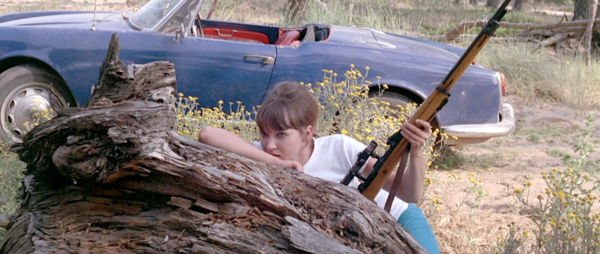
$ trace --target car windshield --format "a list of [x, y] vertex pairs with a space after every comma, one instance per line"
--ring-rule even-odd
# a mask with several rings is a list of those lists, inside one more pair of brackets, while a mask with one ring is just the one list
[[151, 0], [131, 16], [130, 21], [134, 26], [142, 30], [149, 30], [153, 32], [170, 33], [175, 31], [183, 24], [186, 30], [190, 27], [202, 1], [200, 0]]
[[154, 26], [181, 0], [152, 0], [139, 9], [136, 13], [132, 15], [131, 20], [137, 25], [143, 28], [149, 28]]

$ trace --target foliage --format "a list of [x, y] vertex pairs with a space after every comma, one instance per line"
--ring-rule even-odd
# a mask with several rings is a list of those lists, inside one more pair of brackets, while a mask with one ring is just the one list
[[[21, 185], [20, 179], [22, 179], [25, 168], [25, 164], [18, 159], [17, 155], [8, 151], [8, 147], [4, 143], [0, 142], [0, 210], [0, 214], [12, 214], [17, 208], [20, 201], [19, 189]], [[6, 229], [0, 228], [0, 241], [5, 232]]]
[[600, 101], [596, 98], [600, 97], [600, 72], [596, 71], [600, 68], [600, 61], [593, 61], [588, 65], [583, 57], [552, 56], [538, 51], [532, 51], [531, 45], [520, 43], [497, 43], [492, 46], [484, 48], [477, 57], [477, 62], [487, 67], [505, 73], [507, 82], [507, 93], [519, 95], [526, 98], [542, 98], [566, 104], [579, 108], [600, 108]]
[[[0, 214], [12, 214], [16, 209], [20, 201], [18, 190], [21, 185], [22, 174], [25, 168], [25, 164], [18, 159], [17, 155], [9, 151], [7, 144], [0, 142], [0, 169]], [[53, 109], [47, 110], [43, 107], [39, 107], [40, 103], [36, 101], [37, 105], [31, 108], [31, 112], [32, 122], [25, 122], [26, 131], [29, 131], [41, 123], [49, 120], [55, 116], [56, 114]], [[0, 241], [5, 232], [5, 229], [0, 228]]]
[[[592, 209], [597, 199], [597, 192], [600, 188], [600, 171], [586, 162], [587, 156], [596, 149], [590, 139], [593, 133], [592, 123], [594, 119], [590, 115], [587, 120], [586, 128], [578, 135], [578, 140], [574, 147], [580, 158], [569, 160], [570, 167], [563, 170], [555, 169], [549, 172], [542, 172], [542, 176], [547, 186], [544, 194], [539, 194], [533, 202], [529, 200], [529, 193], [532, 183], [528, 182], [524, 183], [522, 188], [514, 190], [514, 196], [518, 202], [529, 213], [529, 217], [535, 226], [535, 232], [521, 231], [521, 228], [513, 223], [509, 224], [507, 228], [500, 227], [501, 231], [507, 229], [508, 233], [498, 238], [496, 253], [511, 253], [518, 251], [541, 253], [600, 253], [600, 215]], [[531, 246], [525, 245], [526, 241], [532, 234], [534, 238]]]
[[[416, 104], [410, 104], [405, 107], [398, 105], [391, 105], [387, 102], [377, 100], [378, 96], [387, 88], [386, 84], [380, 85], [380, 93], [370, 97], [369, 92], [370, 81], [366, 80], [370, 68], [366, 66], [364, 74], [352, 64], [349, 70], [344, 74], [345, 80], [337, 81], [338, 74], [328, 70], [323, 70], [323, 81], [315, 84], [304, 84], [319, 102], [320, 112], [316, 133], [320, 135], [342, 134], [347, 135], [365, 144], [375, 140], [383, 149], [387, 148], [386, 139], [398, 130], [406, 119], [416, 109]], [[249, 141], [257, 141], [259, 137], [258, 129], [253, 119], [257, 113], [256, 109], [248, 110], [241, 102], [229, 103], [229, 110], [224, 110], [222, 101], [219, 101], [219, 106], [211, 109], [207, 108], [198, 108], [197, 97], [186, 97], [180, 93], [176, 99], [174, 105], [178, 118], [178, 134], [196, 140], [201, 129], [206, 126], [221, 128], [231, 131]], [[445, 134], [439, 135], [439, 130], [435, 130], [426, 146], [425, 155], [429, 166], [432, 159], [437, 155], [435, 147], [448, 138]], [[442, 138], [435, 143], [438, 136]]]
[[342, 134], [347, 135], [365, 144], [371, 141], [377, 142], [387, 149], [386, 139], [397, 131], [410, 114], [414, 112], [417, 105], [413, 103], [404, 107], [400, 105], [391, 105], [387, 102], [378, 100], [383, 91], [388, 88], [386, 84], [377, 84], [379, 92], [369, 96], [371, 82], [366, 79], [370, 68], [366, 66], [364, 74], [352, 64], [349, 70], [344, 74], [345, 79], [337, 82], [337, 74], [330, 70], [323, 70], [324, 74], [323, 82], [317, 82], [314, 86], [310, 84], [305, 84], [320, 102], [320, 118], [317, 130], [320, 135]]
[[242, 102], [238, 101], [235, 107], [233, 102], [229, 102], [229, 110], [224, 110], [223, 103], [221, 99], [218, 106], [213, 108], [198, 108], [197, 98], [190, 96], [186, 97], [180, 92], [175, 100], [174, 106], [177, 116], [177, 129], [179, 134], [190, 139], [197, 139], [199, 133], [202, 128], [206, 126], [211, 126], [228, 130], [249, 141], [257, 141], [259, 136], [258, 129], [253, 119], [256, 113], [255, 109], [248, 111]]

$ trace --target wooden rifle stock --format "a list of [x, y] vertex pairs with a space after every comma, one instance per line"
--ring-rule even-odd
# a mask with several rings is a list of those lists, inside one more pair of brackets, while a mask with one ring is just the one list
[[[423, 128], [422, 126], [416, 123], [417, 118], [426, 121], [431, 121], [435, 115], [445, 104], [450, 94], [448, 93], [472, 62], [484, 46], [493, 35], [498, 27], [500, 21], [506, 12], [506, 8], [510, 0], [505, 0], [496, 12], [490, 19], [486, 25], [471, 44], [443, 81], [426, 99], [408, 121], [415, 126]], [[359, 187], [359, 191], [368, 198], [373, 200], [382, 188], [387, 179], [394, 169], [401, 161], [402, 155], [406, 152], [409, 147], [409, 142], [401, 136], [400, 130], [388, 139], [389, 148], [384, 155], [380, 157], [378, 161], [374, 166], [373, 170], [365, 180]], [[399, 183], [404, 172], [404, 168], [401, 166], [396, 174], [396, 179], [393, 184]], [[399, 186], [392, 186], [393, 191]], [[389, 193], [391, 197], [395, 191]]]

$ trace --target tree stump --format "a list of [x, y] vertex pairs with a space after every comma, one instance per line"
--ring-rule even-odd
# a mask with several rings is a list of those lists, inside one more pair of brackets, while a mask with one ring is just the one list
[[118, 38], [114, 34], [91, 100], [82, 108], [69, 108], [62, 111], [53, 119], [41, 124], [25, 136], [23, 143], [12, 147], [27, 164], [23, 185], [21, 206], [10, 218], [6, 233], [0, 244], [0, 253], [333, 253], [418, 253], [425, 252], [391, 215], [350, 187], [312, 177], [292, 169], [282, 169], [247, 159], [179, 136], [176, 131], [176, 117], [170, 101], [176, 87], [174, 64], [163, 62], [123, 66], [119, 60]]

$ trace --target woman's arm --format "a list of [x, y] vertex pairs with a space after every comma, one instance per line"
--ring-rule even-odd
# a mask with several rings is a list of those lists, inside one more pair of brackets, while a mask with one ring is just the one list
[[414, 125], [407, 123], [408, 124], [403, 124], [401, 134], [411, 143], [410, 155], [410, 163], [403, 176], [399, 191], [403, 197], [407, 199], [406, 202], [416, 203], [420, 201], [422, 194], [423, 184], [427, 168], [423, 152], [423, 148], [431, 133], [431, 126], [428, 122], [418, 119], [416, 124], [420, 124], [423, 128], [419, 128]]
[[251, 143], [231, 132], [223, 129], [212, 127], [203, 127], [198, 136], [198, 141], [248, 158], [258, 161], [264, 162], [268, 164], [283, 167], [292, 168], [303, 171], [303, 167], [299, 162], [295, 161], [282, 160], [265, 152]]
[[[423, 147], [430, 135], [431, 131], [431, 127], [429, 123], [421, 120], [416, 121], [423, 126], [423, 130], [409, 123], [402, 124], [401, 135], [410, 142], [411, 146], [409, 157], [410, 163], [405, 171], [398, 191], [396, 196], [406, 202], [411, 203], [418, 203], [421, 199], [424, 177], [425, 179], [426, 168], [426, 164], [423, 153]], [[396, 175], [396, 171], [393, 171], [386, 180], [383, 189], [388, 191], [390, 190]], [[370, 158], [364, 170], [364, 174], [369, 174], [372, 170], [377, 160]]]

